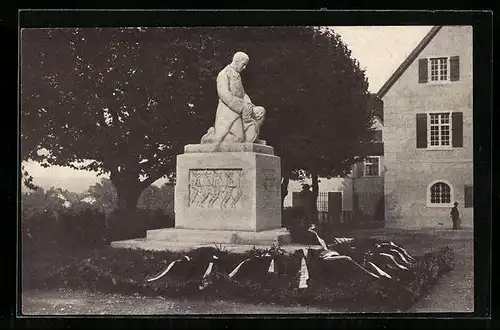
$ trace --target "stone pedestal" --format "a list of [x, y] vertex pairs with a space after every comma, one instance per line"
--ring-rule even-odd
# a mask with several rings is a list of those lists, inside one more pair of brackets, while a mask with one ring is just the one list
[[247, 143], [227, 143], [214, 150], [215, 144], [186, 145], [184, 154], [177, 156], [177, 178], [175, 190], [175, 228], [167, 228], [147, 231], [147, 237], [110, 243], [113, 247], [120, 248], [155, 250], [185, 251], [203, 247], [213, 247], [220, 243], [229, 251], [241, 253], [256, 247], [265, 249], [274, 245], [289, 249], [297, 248], [291, 241], [291, 236], [285, 228], [281, 228], [281, 179], [280, 158], [274, 155], [274, 149], [267, 145]]
[[244, 231], [257, 232], [274, 229], [281, 227], [281, 181], [280, 158], [274, 155], [274, 150], [271, 146], [249, 143], [224, 143], [215, 150], [215, 145], [209, 144], [189, 145], [185, 146], [185, 153], [177, 156], [177, 172], [175, 192], [175, 228], [190, 229]]

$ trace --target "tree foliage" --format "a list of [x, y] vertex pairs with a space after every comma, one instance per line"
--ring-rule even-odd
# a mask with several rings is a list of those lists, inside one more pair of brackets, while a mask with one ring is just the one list
[[23, 193], [21, 201], [21, 210], [22, 218], [29, 218], [35, 214], [47, 212], [52, 213], [57, 213], [69, 208], [77, 208], [81, 205], [80, 200], [81, 196], [79, 194], [59, 188], [52, 187], [48, 189], [39, 188], [32, 191]]
[[22, 104], [22, 158], [41, 162], [44, 166], [59, 165], [95, 171], [100, 174], [108, 173], [118, 195], [118, 207], [134, 210], [142, 190], [164, 175], [174, 179], [176, 155], [182, 153], [184, 145], [199, 142], [200, 138], [213, 123], [217, 101], [215, 78], [218, 72], [230, 62], [233, 54], [240, 50], [250, 55], [250, 63], [243, 75], [244, 85], [253, 102], [268, 109], [262, 135], [282, 159], [284, 178], [300, 170], [325, 177], [344, 173], [360, 153], [362, 142], [368, 140], [371, 114], [367, 107], [368, 97], [366, 78], [340, 37], [330, 30], [305, 27], [253, 28], [142, 28], [42, 29], [22, 31]]
[[84, 194], [85, 195], [84, 200], [88, 203], [97, 207], [105, 214], [108, 215], [117, 208], [117, 195], [116, 190], [113, 184], [109, 179], [105, 178], [101, 178], [100, 182], [98, 182], [90, 186]]

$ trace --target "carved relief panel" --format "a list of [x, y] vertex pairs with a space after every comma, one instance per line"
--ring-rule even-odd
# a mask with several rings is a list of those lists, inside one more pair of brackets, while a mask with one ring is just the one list
[[242, 185], [241, 187], [242, 169], [191, 169], [189, 172], [189, 206], [193, 207], [211, 209], [236, 209], [241, 207]]

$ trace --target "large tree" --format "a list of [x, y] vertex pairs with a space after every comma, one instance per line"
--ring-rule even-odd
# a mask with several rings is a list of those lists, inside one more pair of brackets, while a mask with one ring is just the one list
[[161, 176], [175, 177], [175, 155], [182, 153], [184, 144], [198, 143], [200, 138], [213, 123], [217, 99], [215, 80], [218, 71], [229, 63], [233, 53], [241, 49], [250, 55], [250, 63], [243, 75], [245, 88], [255, 103], [267, 108], [267, 118], [262, 135], [283, 159], [283, 183], [301, 168], [314, 177], [336, 175], [347, 170], [360, 150], [360, 142], [368, 139], [371, 114], [367, 110], [367, 84], [364, 74], [338, 35], [329, 30], [306, 27], [256, 28], [145, 28], [119, 29], [111, 28], [22, 30], [22, 63], [21, 79], [22, 87], [22, 159], [39, 161], [46, 166], [59, 165], [109, 174], [118, 194], [118, 207], [128, 212], [134, 210], [141, 192]]
[[[101, 174], [108, 172], [117, 192], [119, 208], [129, 212], [134, 210], [141, 192], [152, 183], [163, 176], [173, 176], [175, 168], [175, 156], [182, 151], [184, 144], [195, 141], [213, 118], [213, 114], [203, 108], [205, 93], [199, 92], [204, 85], [203, 80], [211, 76], [203, 73], [204, 67], [197, 68], [196, 52], [191, 49], [188, 39], [182, 30], [173, 29], [166, 32], [162, 29], [143, 30], [135, 29], [48, 29], [44, 30], [22, 30], [22, 145], [24, 159], [33, 159], [45, 165], [59, 165], [95, 171]], [[48, 151], [40, 154], [40, 148]], [[86, 163], [77, 163], [85, 160], [91, 160]]]

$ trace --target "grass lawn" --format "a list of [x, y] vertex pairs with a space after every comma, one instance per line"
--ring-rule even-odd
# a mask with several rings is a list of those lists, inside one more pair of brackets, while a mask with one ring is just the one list
[[[251, 301], [235, 301], [213, 297], [191, 297], [181, 296], [173, 297], [158, 295], [154, 296], [136, 293], [104, 292], [83, 288], [73, 288], [68, 283], [58, 282], [42, 288], [38, 283], [28, 283], [22, 296], [23, 313], [27, 315], [72, 315], [83, 314], [87, 315], [176, 314], [215, 314], [248, 313], [252, 314], [271, 313], [336, 313], [377, 311], [364, 308], [343, 308], [339, 306], [301, 306], [294, 304], [289, 306]], [[471, 311], [473, 304], [473, 292], [472, 233], [428, 232], [413, 232], [382, 230], [375, 230], [367, 232], [357, 232], [356, 235], [365, 235], [390, 239], [403, 246], [414, 255], [421, 255], [448, 245], [455, 250], [454, 269], [440, 278], [435, 285], [414, 304], [409, 311]], [[56, 272], [66, 264], [76, 259], [84, 260], [93, 254], [89, 251], [80, 251], [78, 255], [59, 254], [58, 262], [54, 262], [54, 253], [42, 253], [25, 260], [24, 271], [31, 272], [31, 280], [39, 277], [40, 271]], [[152, 269], [144, 271], [144, 275], [151, 274]]]

